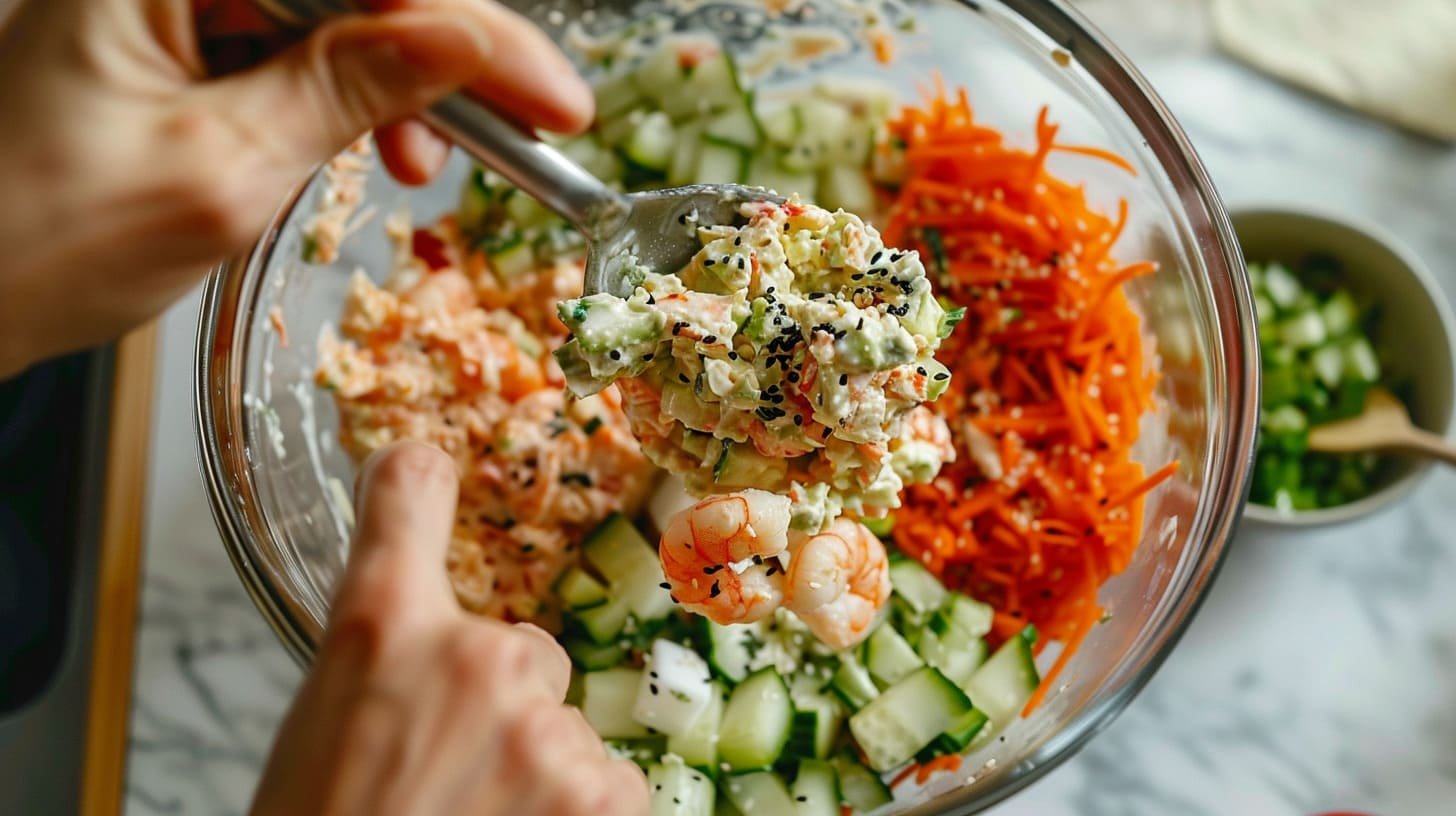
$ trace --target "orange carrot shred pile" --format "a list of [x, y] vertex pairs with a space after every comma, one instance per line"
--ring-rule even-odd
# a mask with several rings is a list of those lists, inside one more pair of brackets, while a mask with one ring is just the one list
[[1057, 144], [1057, 130], [1044, 108], [1036, 123], [1036, 147], [1029, 151], [1006, 144], [1000, 133], [976, 122], [964, 89], [950, 96], [939, 79], [923, 105], [905, 107], [890, 124], [890, 141], [877, 150], [904, 148], [905, 176], [895, 193], [883, 233], [887, 245], [918, 249], [942, 296], [968, 312], [936, 356], [954, 372], [949, 389], [935, 404], [954, 432], [959, 456], [932, 483], [908, 487], [894, 524], [894, 543], [954, 587], [995, 607], [992, 642], [1000, 642], [1034, 623], [1040, 633], [1038, 651], [1050, 640], [1062, 642], [1062, 653], [1025, 709], [1032, 710], [1103, 613], [1096, 596], [1101, 583], [1128, 566], [1141, 535], [1143, 496], [1178, 470], [1174, 461], [1148, 477], [1131, 455], [1141, 417], [1152, 408], [1156, 374], [1144, 360], [1140, 323], [1123, 290], [1127, 282], [1156, 270], [1153, 263], [1118, 264], [1109, 254], [1127, 219], [1126, 201], [1112, 218], [1089, 207], [1082, 190], [1051, 175], [1044, 164], [1053, 151], [1094, 157], [1135, 173], [1129, 162], [1103, 149]]

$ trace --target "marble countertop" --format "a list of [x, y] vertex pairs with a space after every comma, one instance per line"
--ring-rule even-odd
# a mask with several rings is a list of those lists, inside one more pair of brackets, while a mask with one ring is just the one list
[[[1298, 538], [1240, 535], [1210, 596], [1176, 651], [1129, 709], [1079, 754], [993, 814], [1151, 816], [1217, 814], [1307, 814], [1330, 810], [1359, 810], [1387, 816], [1451, 813], [1456, 794], [1456, 591], [1456, 471], [1434, 472], [1405, 503], [1363, 522]], [[301, 676], [244, 593], [218, 540], [197, 474], [189, 396], [196, 297], [166, 315], [148, 507], [145, 570], [127, 781], [127, 815], [245, 812], [271, 737]], [[1381, 222], [1432, 265], [1449, 299], [1456, 303], [1456, 150], [1415, 140], [1267, 80], [1210, 47], [1197, 0], [1086, 0], [1085, 7], [1140, 65], [1187, 129], [1228, 202], [1308, 205]]]

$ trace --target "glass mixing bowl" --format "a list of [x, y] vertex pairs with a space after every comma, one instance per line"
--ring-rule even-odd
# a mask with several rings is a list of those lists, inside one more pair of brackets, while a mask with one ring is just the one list
[[[1101, 589], [1111, 619], [1091, 632], [1045, 704], [953, 774], [940, 774], [923, 788], [901, 788], [896, 812], [972, 812], [999, 801], [1067, 757], [1124, 708], [1172, 648], [1216, 573], [1246, 494], [1257, 423], [1258, 371], [1253, 309], [1240, 254], [1218, 197], [1186, 138], [1144, 79], [1076, 13], [1055, 0], [922, 0], [881, 13], [914, 15], [916, 31], [899, 34], [896, 61], [882, 67], [863, 46], [810, 66], [812, 77], [874, 77], [897, 86], [907, 100], [934, 71], [970, 88], [979, 118], [1030, 144], [1038, 109], [1047, 104], [1066, 141], [1114, 149], [1137, 166], [1136, 177], [1076, 156], [1054, 156], [1056, 173], [1085, 187], [1094, 204], [1112, 211], [1126, 197], [1132, 217], [1114, 252], [1124, 260], [1159, 260], [1160, 271], [1130, 287], [1161, 365], [1160, 412], [1146, 420], [1137, 455], [1154, 467], [1177, 456], [1182, 470], [1148, 497], [1142, 542], [1130, 567]], [[388, 272], [392, 249], [377, 224], [346, 241], [340, 261], [327, 267], [301, 265], [302, 225], [323, 185], [317, 176], [285, 203], [252, 252], [218, 267], [206, 284], [197, 344], [196, 415], [202, 468], [221, 535], [247, 589], [290, 651], [306, 663], [319, 642], [333, 586], [343, 567], [352, 519], [349, 498], [354, 466], [337, 444], [337, 417], [330, 397], [312, 384], [317, 332], [338, 318], [350, 271], [361, 267], [378, 280]], [[763, 5], [678, 0], [671, 13], [679, 29], [712, 31], [733, 46], [748, 46], [772, 29], [853, 25], [848, 2], [826, 2], [815, 15], [770, 16]], [[377, 170], [368, 178], [367, 199], [383, 213], [407, 206], [417, 224], [432, 221], [455, 206], [468, 163], [457, 154], [442, 180], [422, 189], [404, 189]], [[574, 25], [618, 25], [643, 7], [568, 0], [565, 4], [520, 6], [572, 50]], [[269, 313], [280, 309], [291, 344], [270, 327]]]

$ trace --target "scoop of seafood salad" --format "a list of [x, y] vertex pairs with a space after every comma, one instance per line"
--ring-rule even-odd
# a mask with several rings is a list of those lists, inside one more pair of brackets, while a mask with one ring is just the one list
[[935, 298], [918, 254], [885, 247], [877, 231], [852, 213], [827, 211], [792, 198], [787, 203], [755, 202], [743, 204], [744, 225], [694, 226], [704, 246], [684, 269], [667, 273], [631, 267], [636, 289], [627, 299], [603, 292], [561, 303], [558, 312], [575, 337], [556, 353], [572, 391], [584, 396], [617, 381], [631, 425], [650, 460], [682, 476], [690, 493], [701, 496], [751, 487], [789, 496], [793, 508], [792, 529], [813, 533], [823, 530], [843, 512], [872, 517], [898, 505], [898, 494], [906, 481], [928, 481], [954, 453], [941, 420], [918, 406], [944, 392], [950, 373], [931, 356], [959, 318], [960, 310], [948, 314]]

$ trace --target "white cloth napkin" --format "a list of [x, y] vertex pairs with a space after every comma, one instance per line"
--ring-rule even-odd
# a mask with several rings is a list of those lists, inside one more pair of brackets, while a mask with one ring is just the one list
[[1215, 35], [1220, 45], [1232, 55], [1286, 81], [1331, 98], [1354, 109], [1437, 139], [1456, 141], [1456, 0], [1214, 0], [1212, 12]]

